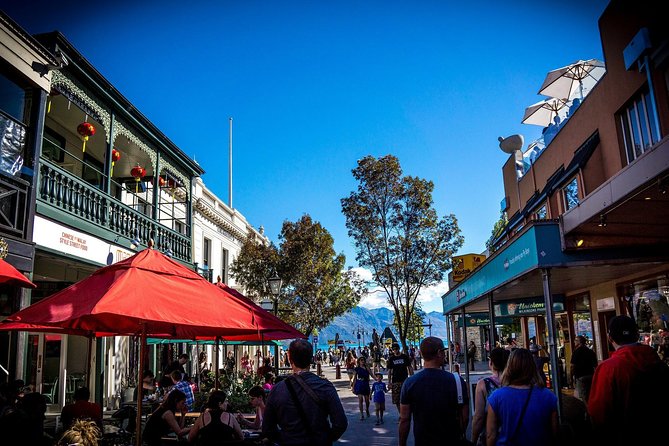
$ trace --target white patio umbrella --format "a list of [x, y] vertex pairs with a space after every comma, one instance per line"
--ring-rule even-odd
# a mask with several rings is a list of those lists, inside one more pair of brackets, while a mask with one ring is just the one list
[[569, 100], [576, 97], [583, 99], [584, 93], [590, 90], [601, 78], [606, 70], [603, 62], [596, 59], [579, 60], [569, 65], [549, 72], [546, 77], [539, 91], [540, 94], [554, 98]]
[[549, 98], [536, 103], [526, 108], [524, 116], [521, 122], [525, 124], [531, 124], [546, 127], [553, 123], [554, 116], [560, 116], [563, 120], [567, 112], [566, 101], [558, 98]]

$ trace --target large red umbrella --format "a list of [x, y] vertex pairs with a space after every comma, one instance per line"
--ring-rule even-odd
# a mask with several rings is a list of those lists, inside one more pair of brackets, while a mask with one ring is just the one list
[[[253, 335], [258, 331], [248, 307], [233, 299], [226, 300], [218, 288], [191, 270], [155, 250], [147, 249], [125, 260], [98, 270], [87, 278], [8, 317], [7, 321], [40, 326], [52, 326], [74, 331], [126, 335], [142, 334], [138, 383], [144, 368], [144, 351], [147, 335], [154, 337], [194, 338], [201, 336]], [[137, 426], [141, 425], [141, 411], [142, 387], [138, 386]], [[137, 446], [141, 441], [141, 436], [137, 434]]]
[[2, 259], [0, 259], [0, 284], [6, 284], [26, 288], [36, 288], [36, 285], [33, 283], [9, 263]]
[[98, 333], [126, 335], [146, 334], [153, 337], [195, 338], [201, 336], [253, 335], [258, 331], [249, 308], [236, 300], [226, 300], [218, 288], [193, 271], [155, 250], [147, 249], [125, 260], [98, 270], [87, 278], [8, 317], [8, 321]]

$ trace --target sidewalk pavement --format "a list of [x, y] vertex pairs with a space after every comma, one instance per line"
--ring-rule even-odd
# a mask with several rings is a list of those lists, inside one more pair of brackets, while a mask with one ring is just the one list
[[[370, 418], [361, 421], [359, 412], [357, 396], [353, 394], [349, 387], [348, 375], [342, 368], [341, 379], [335, 379], [336, 373], [336, 368], [328, 365], [322, 367], [322, 375], [333, 383], [341, 400], [348, 419], [348, 429], [344, 434], [335, 444], [339, 445], [362, 446], [398, 446], [399, 442], [398, 433], [398, 427], [399, 415], [396, 407], [392, 402], [392, 396], [390, 392], [386, 394], [386, 410], [384, 414], [384, 425], [375, 426], [376, 417], [374, 403], [370, 401]], [[487, 362], [476, 362], [475, 371], [470, 373], [470, 379], [473, 384], [490, 374]], [[407, 445], [414, 446], [413, 433], [411, 430]], [[388, 387], [387, 374], [384, 369], [384, 381]], [[461, 363], [461, 369], [464, 377], [464, 365]], [[468, 430], [470, 433], [471, 426]]]

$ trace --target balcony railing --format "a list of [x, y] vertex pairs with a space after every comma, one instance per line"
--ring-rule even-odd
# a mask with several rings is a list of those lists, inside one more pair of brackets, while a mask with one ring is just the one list
[[109, 231], [114, 234], [130, 240], [138, 236], [140, 240], [145, 243], [153, 236], [156, 243], [156, 248], [164, 252], [170, 249], [174, 258], [190, 263], [191, 259], [191, 242], [189, 237], [163, 226], [154, 220], [118, 201], [114, 198], [72, 174], [52, 164], [48, 160], [41, 159], [38, 199], [58, 209]]

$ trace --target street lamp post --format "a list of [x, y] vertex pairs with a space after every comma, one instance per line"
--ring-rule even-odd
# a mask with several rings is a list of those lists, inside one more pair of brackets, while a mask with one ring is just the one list
[[[276, 317], [278, 313], [278, 299], [280, 295], [281, 291], [282, 284], [282, 280], [275, 271], [274, 276], [268, 279], [269, 288], [273, 299], [269, 304], [271, 304], [271, 310]], [[275, 368], [278, 373], [279, 366], [279, 349], [276, 345], [275, 358]]]
[[273, 277], [269, 278], [268, 281], [271, 293], [274, 299], [274, 306], [273, 311], [276, 316], [278, 312], [278, 299], [281, 292], [282, 280], [279, 276], [275, 273]]
[[361, 337], [362, 339], [362, 345], [364, 345], [364, 336], [366, 333], [366, 332], [359, 324], [357, 330], [358, 345], [359, 350], [361, 347]]

